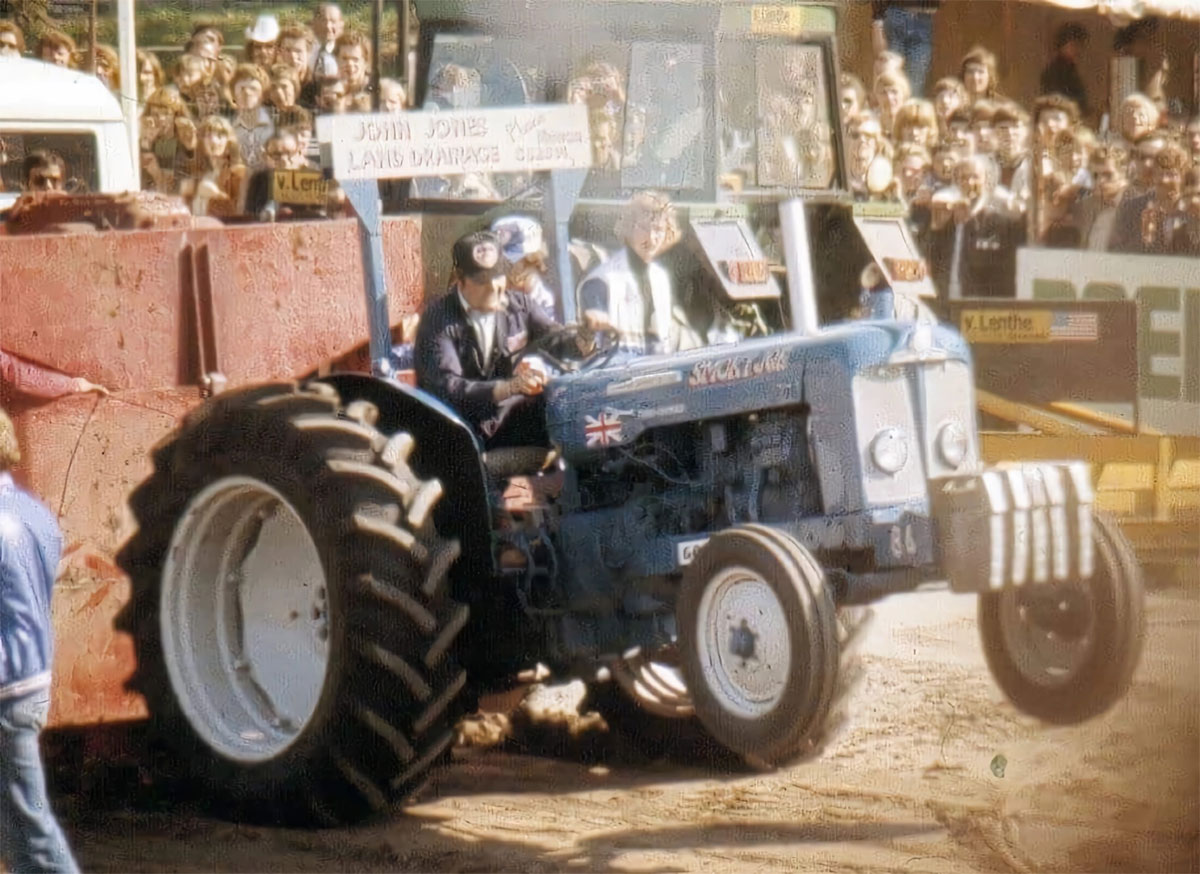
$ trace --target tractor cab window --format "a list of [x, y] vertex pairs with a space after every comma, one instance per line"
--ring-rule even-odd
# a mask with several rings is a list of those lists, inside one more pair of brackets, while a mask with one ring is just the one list
[[[475, 35], [437, 34], [434, 39], [427, 96], [423, 110], [507, 107], [546, 102], [545, 69], [536, 62], [536, 56], [515, 41]], [[531, 183], [526, 173], [472, 173], [459, 176], [421, 178], [414, 180], [414, 194], [428, 199], [500, 201], [519, 193]]]
[[62, 190], [73, 193], [85, 193], [99, 188], [99, 169], [97, 157], [97, 139], [94, 133], [74, 132], [70, 133], [33, 131], [0, 130], [0, 195], [13, 195], [24, 190], [26, 181], [23, 177], [23, 164], [26, 156], [39, 150], [56, 154], [63, 159], [66, 171]]
[[720, 129], [720, 185], [733, 191], [787, 188], [822, 190], [833, 186], [837, 168], [836, 145], [828, 75], [821, 45], [758, 43], [728, 39], [718, 45]]
[[707, 150], [708, 102], [704, 81], [704, 51], [702, 46], [690, 44], [636, 43], [631, 48], [629, 100], [626, 107], [621, 170], [621, 186], [628, 189], [652, 188], [680, 191], [701, 189], [705, 186]]

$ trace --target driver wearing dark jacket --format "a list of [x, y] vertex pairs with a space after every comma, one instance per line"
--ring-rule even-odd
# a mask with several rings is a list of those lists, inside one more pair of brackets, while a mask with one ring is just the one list
[[498, 237], [490, 231], [478, 231], [460, 238], [451, 249], [454, 284], [448, 294], [429, 305], [421, 319], [415, 345], [417, 384], [454, 407], [482, 438], [486, 450], [505, 446], [548, 445], [542, 394], [546, 374], [535, 368], [517, 364], [514, 360], [525, 347], [561, 328], [528, 294], [507, 293], [506, 267]]

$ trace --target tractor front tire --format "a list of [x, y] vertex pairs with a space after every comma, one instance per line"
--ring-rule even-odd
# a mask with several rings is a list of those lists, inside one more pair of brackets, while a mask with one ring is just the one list
[[118, 557], [133, 582], [133, 597], [117, 623], [134, 637], [138, 666], [129, 686], [145, 695], [155, 736], [169, 755], [168, 771], [230, 817], [330, 826], [359, 821], [410, 795], [449, 749], [464, 706], [467, 677], [454, 658], [454, 640], [467, 622], [467, 608], [449, 598], [447, 576], [459, 544], [438, 537], [431, 517], [442, 485], [417, 477], [406, 462], [415, 442], [406, 432], [384, 435], [374, 427], [379, 411], [366, 401], [345, 402], [329, 384], [260, 386], [219, 396], [185, 418], [182, 426], [153, 452], [154, 472], [129, 499], [140, 528]]
[[1126, 693], [1140, 658], [1145, 631], [1144, 582], [1134, 551], [1115, 521], [1099, 515], [1092, 520], [1095, 566], [1091, 579], [1068, 583], [1033, 583], [979, 595], [978, 614], [982, 645], [991, 673], [1010, 701], [1020, 710], [1052, 724], [1075, 724], [1105, 712]]
[[713, 738], [756, 768], [776, 767], [816, 748], [833, 701], [840, 667], [836, 609], [821, 567], [804, 547], [787, 534], [764, 526], [747, 525], [714, 534], [685, 572], [676, 612], [683, 671], [698, 719]]

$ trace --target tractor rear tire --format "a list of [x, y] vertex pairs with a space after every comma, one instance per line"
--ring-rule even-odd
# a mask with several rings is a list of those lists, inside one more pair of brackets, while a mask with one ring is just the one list
[[223, 394], [187, 416], [179, 429], [153, 451], [154, 472], [129, 499], [140, 528], [118, 557], [133, 582], [133, 597], [117, 623], [134, 637], [138, 666], [129, 686], [146, 697], [156, 740], [168, 752], [167, 770], [228, 817], [329, 826], [362, 820], [407, 797], [422, 784], [432, 766], [449, 753], [465, 703], [467, 678], [454, 657], [454, 642], [467, 620], [467, 608], [449, 598], [447, 575], [460, 547], [435, 532], [431, 511], [442, 493], [439, 481], [419, 479], [406, 462], [415, 442], [403, 431], [387, 437], [374, 427], [379, 411], [366, 401], [345, 402], [330, 385], [285, 383]]
[[822, 569], [812, 555], [789, 535], [763, 526], [745, 526], [714, 534], [686, 570], [676, 610], [684, 674], [699, 721], [717, 741], [758, 769], [775, 767], [813, 750], [820, 741], [838, 681], [839, 655], [836, 609]]
[[1095, 567], [1091, 579], [1081, 584], [1035, 583], [980, 595], [977, 608], [983, 649], [991, 673], [1010, 701], [1021, 711], [1053, 724], [1076, 724], [1103, 713], [1125, 694], [1141, 656], [1145, 627], [1143, 575], [1133, 551], [1116, 522], [1103, 516], [1094, 516]]

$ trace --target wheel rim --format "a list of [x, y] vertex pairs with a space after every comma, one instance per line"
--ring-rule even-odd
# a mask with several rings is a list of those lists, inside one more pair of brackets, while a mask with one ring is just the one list
[[277, 491], [257, 479], [235, 475], [210, 484], [190, 501], [173, 533], [162, 574], [160, 624], [166, 668], [180, 706], [195, 731], [216, 753], [245, 764], [271, 760], [297, 740], [316, 709], [327, 674], [329, 622], [325, 575], [317, 548], [297, 510]]
[[1090, 659], [1094, 648], [1096, 613], [1095, 604], [1088, 586], [1073, 583], [1044, 586], [1026, 586], [1006, 591], [1000, 598], [1000, 623], [1005, 645], [1016, 668], [1028, 680], [1043, 687], [1057, 687], [1069, 684]]
[[700, 664], [705, 682], [724, 710], [742, 718], [756, 718], [770, 712], [783, 696], [790, 673], [791, 633], [782, 603], [770, 585], [759, 575], [743, 567], [721, 569], [709, 582], [701, 599], [697, 620]]
[[688, 718], [694, 715], [694, 706], [681, 669], [678, 665], [662, 661], [650, 660], [639, 653], [636, 657], [621, 660], [612, 666], [612, 674], [615, 682], [648, 713], [668, 719]]

